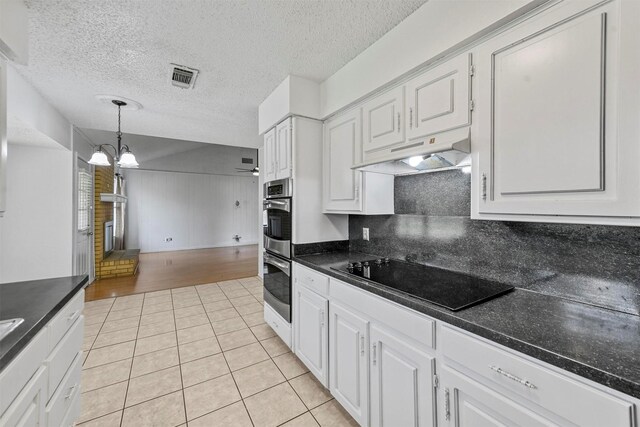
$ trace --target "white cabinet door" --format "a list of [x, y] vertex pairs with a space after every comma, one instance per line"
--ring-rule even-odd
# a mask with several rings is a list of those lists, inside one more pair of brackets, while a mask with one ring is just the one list
[[292, 174], [292, 121], [290, 117], [276, 126], [276, 173], [276, 179], [281, 179], [290, 178]]
[[366, 163], [369, 156], [383, 149], [399, 145], [405, 142], [404, 125], [404, 86], [400, 86], [371, 100], [364, 105], [362, 109], [363, 119], [363, 160]]
[[335, 117], [324, 124], [324, 136], [323, 189], [324, 211], [329, 214], [333, 211], [351, 212], [358, 212], [362, 210], [362, 189], [361, 172], [350, 169], [353, 165], [359, 163], [361, 159], [362, 134], [361, 129], [361, 110], [357, 109]]
[[47, 389], [47, 372], [46, 367], [42, 366], [33, 376], [0, 418], [0, 426], [30, 427], [41, 426], [45, 426], [45, 409]]
[[371, 398], [371, 425], [375, 427], [393, 427], [397, 426], [410, 427], [435, 426], [435, 403], [433, 381], [433, 376], [435, 372], [435, 358], [423, 352], [412, 344], [403, 341], [376, 325], [372, 325], [370, 331], [371, 353], [371, 374], [370, 378], [371, 384], [370, 394]]
[[2, 217], [6, 209], [6, 173], [7, 151], [7, 102], [6, 67], [6, 62], [0, 57], [0, 217]]
[[[636, 84], [640, 66], [640, 42], [636, 35], [627, 35], [636, 24], [622, 21], [628, 18], [640, 19], [640, 9], [635, 2], [610, 2], [596, 8], [588, 9], [595, 1], [561, 3], [549, 12], [529, 21], [491, 40], [481, 47], [477, 55], [479, 92], [478, 127], [479, 132], [478, 169], [473, 189], [479, 193], [477, 200], [479, 213], [542, 215], [639, 217], [640, 213], [640, 194], [637, 190], [640, 174], [636, 159], [640, 156], [640, 129], [637, 125], [637, 116], [640, 106], [637, 96], [626, 97], [625, 84]], [[630, 114], [636, 115], [636, 122], [626, 121]]]
[[407, 94], [407, 112], [408, 116], [407, 129], [407, 135], [410, 140], [421, 138], [465, 126], [471, 123], [471, 61], [471, 55], [465, 53], [431, 69], [410, 81], [406, 86]]
[[295, 335], [294, 342], [296, 354], [299, 358], [324, 386], [328, 387], [328, 330], [327, 326], [328, 308], [328, 300], [302, 286], [297, 286], [295, 292], [296, 316], [294, 325]]
[[439, 391], [442, 402], [439, 406], [439, 424], [445, 426], [468, 427], [497, 427], [514, 426], [549, 427], [557, 425], [514, 401], [443, 365], [440, 375], [440, 386]]
[[264, 171], [264, 182], [269, 182], [277, 179], [276, 176], [276, 129], [274, 128], [267, 132], [264, 136], [264, 163], [263, 167]]
[[337, 400], [362, 427], [368, 425], [368, 388], [369, 384], [368, 377], [368, 320], [331, 301], [330, 308], [330, 330], [329, 334], [330, 344], [330, 373], [331, 377], [330, 386], [331, 393]]

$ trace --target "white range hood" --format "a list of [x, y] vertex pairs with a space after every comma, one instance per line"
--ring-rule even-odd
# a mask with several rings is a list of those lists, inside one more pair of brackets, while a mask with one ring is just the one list
[[413, 152], [409, 155], [403, 150], [399, 150], [395, 158], [369, 163], [365, 163], [353, 166], [352, 169], [391, 175], [408, 175], [422, 173], [439, 171], [467, 167], [471, 165], [470, 152], [470, 130], [463, 139], [460, 139], [460, 133], [458, 133], [458, 138], [447, 141], [439, 141], [437, 145], [432, 147], [425, 145], [424, 149], [417, 152]]

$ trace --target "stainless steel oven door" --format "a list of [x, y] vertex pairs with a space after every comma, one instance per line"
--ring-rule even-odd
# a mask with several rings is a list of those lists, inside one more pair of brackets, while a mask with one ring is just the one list
[[291, 300], [292, 296], [291, 287], [291, 262], [269, 254], [264, 251], [263, 258], [264, 267], [263, 272], [264, 296], [264, 301], [289, 323], [291, 323]]
[[264, 245], [265, 250], [290, 258], [291, 254], [292, 223], [291, 206], [291, 199], [285, 198], [283, 199], [272, 199], [263, 201], [263, 223]]

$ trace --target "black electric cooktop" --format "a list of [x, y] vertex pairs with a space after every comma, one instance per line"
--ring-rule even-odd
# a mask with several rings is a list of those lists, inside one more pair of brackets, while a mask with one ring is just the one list
[[513, 290], [513, 286], [435, 267], [431, 267], [419, 264], [384, 258], [351, 263], [333, 269], [378, 283], [453, 311], [457, 311], [491, 299]]

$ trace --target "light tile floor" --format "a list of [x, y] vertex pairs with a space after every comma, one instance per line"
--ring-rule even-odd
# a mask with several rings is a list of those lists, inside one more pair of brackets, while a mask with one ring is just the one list
[[203, 427], [286, 426], [353, 426], [357, 425], [263, 320], [262, 283], [258, 277], [249, 278], [87, 302], [84, 309], [85, 319], [84, 359], [82, 377], [82, 411], [77, 425], [84, 427], [175, 426]]

